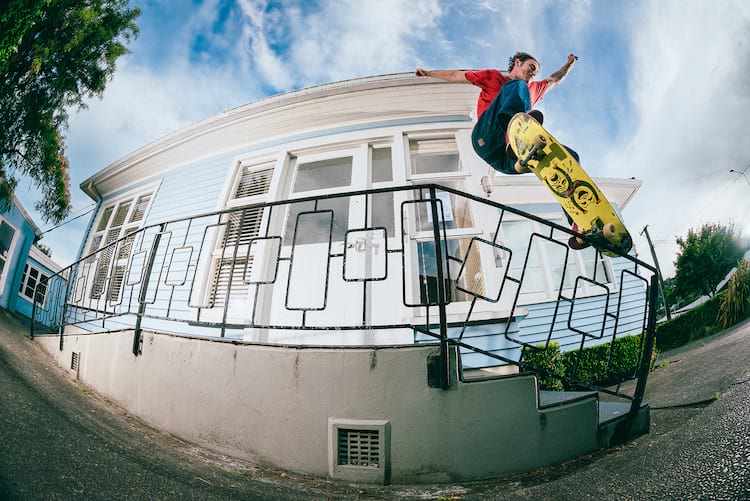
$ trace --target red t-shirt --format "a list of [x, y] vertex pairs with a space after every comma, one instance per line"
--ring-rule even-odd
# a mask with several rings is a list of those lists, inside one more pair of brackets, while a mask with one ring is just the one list
[[[477, 106], [477, 118], [480, 117], [499, 93], [503, 85], [512, 79], [497, 70], [491, 69], [486, 70], [470, 71], [465, 72], [466, 78], [473, 84], [479, 87], [481, 91], [478, 97]], [[529, 85], [529, 89], [532, 107], [541, 99], [549, 86], [547, 80], [532, 81]]]

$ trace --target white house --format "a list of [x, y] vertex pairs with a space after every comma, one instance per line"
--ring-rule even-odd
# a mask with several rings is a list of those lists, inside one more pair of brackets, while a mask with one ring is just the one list
[[[559, 462], [609, 444], [618, 426], [637, 434], [648, 430], [648, 413], [638, 396], [608, 391], [623, 403], [604, 403], [596, 391], [562, 395], [537, 391], [535, 375], [518, 370], [524, 350], [553, 340], [569, 351], [646, 330], [652, 268], [630, 256], [609, 259], [593, 250], [570, 251], [563, 212], [534, 176], [495, 176], [490, 191], [482, 179], [489, 169], [470, 147], [476, 88], [398, 74], [327, 84], [261, 100], [186, 127], [133, 152], [87, 179], [81, 187], [98, 203], [78, 262], [65, 271], [45, 311], [57, 335], [36, 338], [86, 383], [154, 425], [194, 441], [260, 457], [280, 467], [311, 474], [358, 481], [425, 482], [485, 478]], [[623, 210], [641, 185], [633, 179], [596, 179], [610, 201]]]

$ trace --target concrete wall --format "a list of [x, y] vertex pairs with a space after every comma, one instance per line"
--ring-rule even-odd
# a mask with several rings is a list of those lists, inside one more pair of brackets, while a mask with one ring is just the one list
[[58, 350], [59, 337], [43, 336], [35, 338], [64, 367], [70, 369], [72, 352], [80, 354], [79, 380], [156, 427], [192, 441], [240, 456], [252, 455], [280, 467], [317, 476], [331, 475], [349, 480], [363, 480], [358, 476], [330, 468], [329, 431], [330, 420], [375, 420], [389, 424], [390, 444], [383, 450], [385, 475], [370, 481], [402, 483], [461, 481], [500, 476], [566, 460], [597, 449], [597, 400], [593, 398], [541, 411], [537, 409], [536, 378], [526, 375], [470, 382], [454, 381], [449, 391], [427, 387], [427, 358], [436, 346], [357, 348], [286, 348], [201, 340], [146, 332], [143, 336], [143, 355], [136, 357], [131, 353], [133, 332], [66, 335], [63, 352]]

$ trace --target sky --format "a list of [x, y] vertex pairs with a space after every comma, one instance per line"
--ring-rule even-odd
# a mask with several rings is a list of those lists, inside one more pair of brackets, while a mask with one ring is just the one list
[[129, 4], [141, 9], [139, 38], [130, 43], [102, 97], [90, 100], [86, 109], [72, 110], [65, 138], [70, 165], [73, 211], [69, 222], [53, 230], [33, 208], [37, 196], [33, 189], [20, 187], [16, 194], [45, 234], [40, 243], [52, 248], [52, 258], [63, 266], [75, 261], [94, 203], [79, 189], [80, 182], [134, 150], [187, 125], [268, 96], [323, 83], [424, 68], [505, 69], [508, 57], [517, 51], [531, 52], [541, 63], [541, 78], [562, 67], [571, 52], [580, 58], [563, 83], [545, 96], [538, 106], [545, 114], [545, 128], [580, 154], [583, 166], [592, 177], [637, 178], [644, 184], [622, 213], [642, 260], [654, 263], [642, 231], [647, 225], [664, 277], [673, 276], [678, 237], [706, 223], [732, 224], [745, 237], [750, 237], [750, 153], [746, 121], [750, 113], [750, 3], [742, 0], [312, 0], [142, 0]]

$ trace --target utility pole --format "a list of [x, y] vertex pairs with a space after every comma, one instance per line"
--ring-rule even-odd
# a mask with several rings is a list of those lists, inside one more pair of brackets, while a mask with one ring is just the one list
[[641, 235], [645, 234], [646, 238], [648, 242], [657, 272], [658, 278], [659, 287], [661, 296], [665, 307], [667, 320], [671, 320], [671, 314], [669, 306], [666, 300], [664, 289], [664, 284], [662, 275], [654, 247], [649, 234], [647, 230], [648, 226], [647, 224], [642, 230]]

